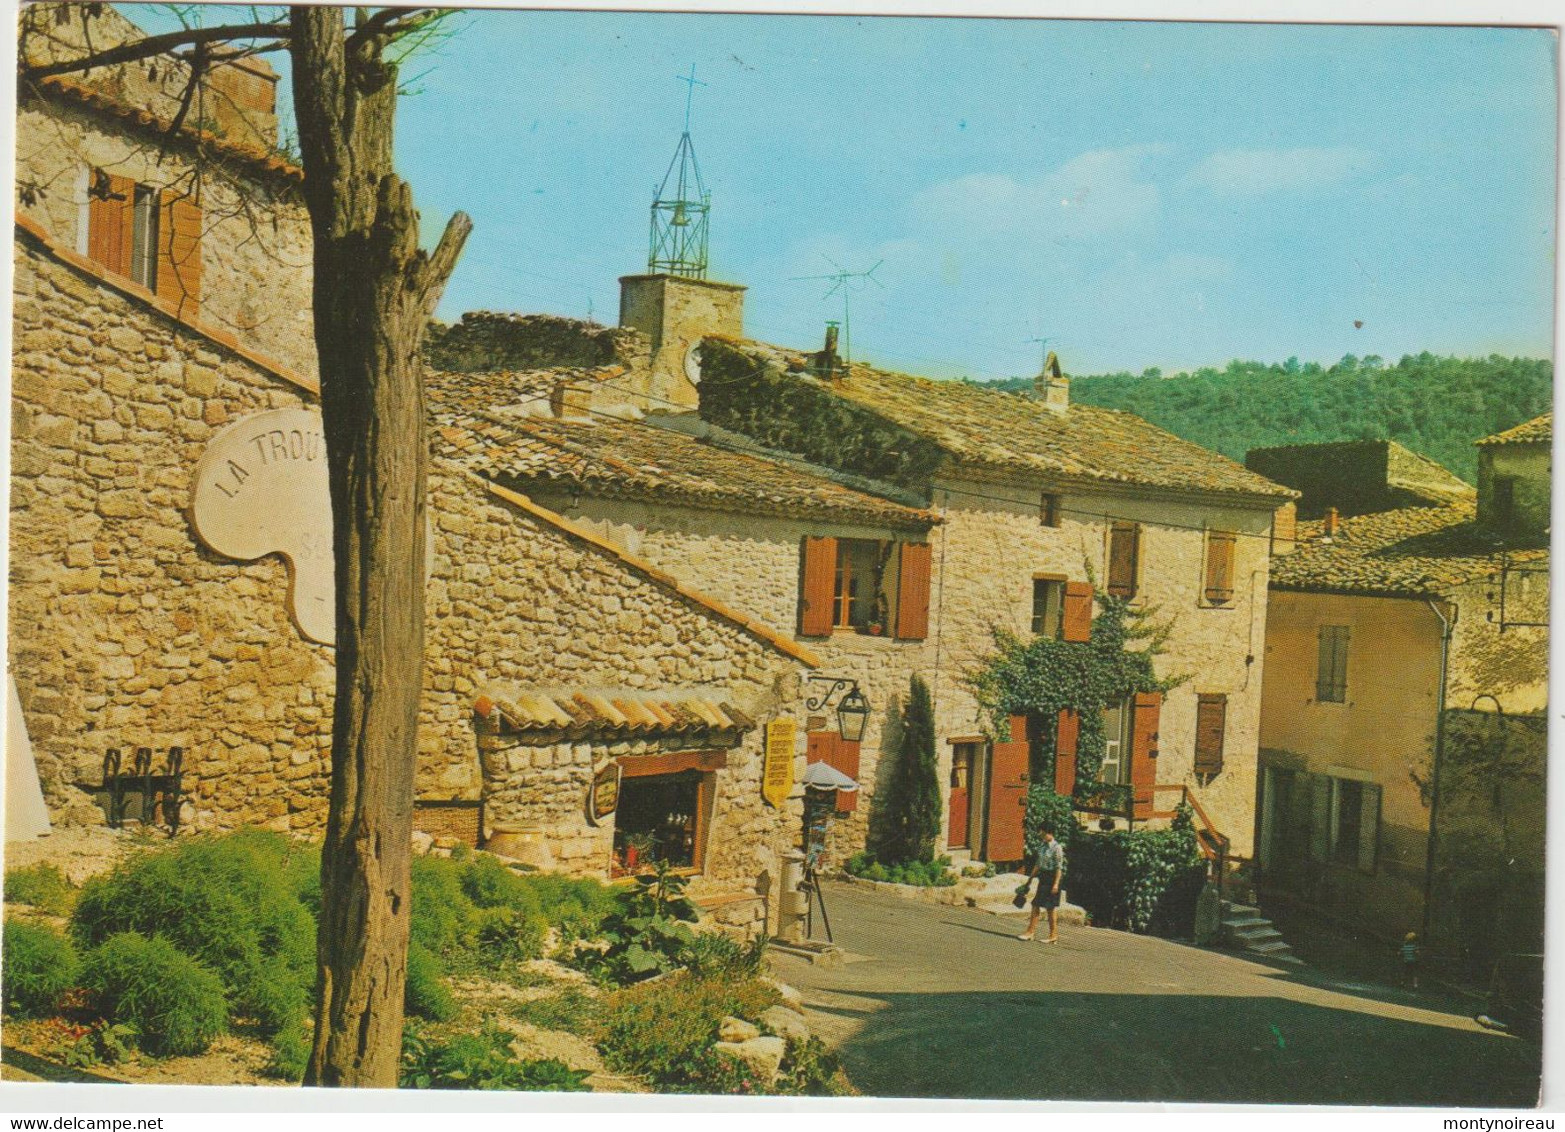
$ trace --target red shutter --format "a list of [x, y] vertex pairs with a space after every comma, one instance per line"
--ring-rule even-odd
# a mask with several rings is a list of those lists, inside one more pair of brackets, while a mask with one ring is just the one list
[[156, 292], [159, 298], [175, 306], [182, 314], [194, 315], [199, 307], [201, 296], [201, 254], [202, 210], [186, 198], [165, 193], [162, 200], [156, 280]]
[[989, 803], [986, 828], [984, 859], [991, 862], [1019, 861], [1025, 857], [1024, 822], [1030, 752], [1027, 740], [1026, 716], [1011, 716], [1011, 742], [992, 744], [989, 780]]
[[1207, 555], [1205, 585], [1205, 596], [1207, 601], [1214, 604], [1226, 603], [1233, 598], [1233, 569], [1236, 535], [1229, 532], [1209, 531], [1207, 535]]
[[1131, 751], [1131, 778], [1135, 819], [1142, 820], [1149, 818], [1154, 808], [1154, 787], [1157, 780], [1158, 734], [1161, 699], [1161, 693], [1137, 693], [1134, 698]]
[[1080, 724], [1080, 714], [1073, 709], [1062, 709], [1059, 714], [1058, 719], [1055, 752], [1055, 793], [1069, 797], [1074, 793], [1077, 771], [1077, 758]]
[[1116, 522], [1111, 526], [1107, 592], [1115, 596], [1129, 598], [1135, 596], [1139, 553], [1139, 525], [1131, 522]]
[[[858, 781], [859, 776], [860, 756], [860, 743], [843, 740], [838, 732], [832, 731], [807, 732], [806, 763], [824, 762]], [[836, 809], [841, 812], [851, 812], [857, 809], [858, 791], [837, 791], [836, 796]]]
[[1093, 614], [1093, 586], [1084, 582], [1066, 582], [1064, 593], [1061, 637], [1064, 641], [1085, 642], [1090, 639], [1091, 625]]
[[93, 170], [89, 198], [88, 221], [88, 256], [115, 274], [129, 276], [132, 253], [135, 182], [129, 178]]
[[1217, 775], [1223, 768], [1227, 694], [1199, 694], [1198, 700], [1194, 770], [1199, 775]]
[[927, 543], [905, 543], [901, 545], [898, 599], [895, 628], [895, 635], [898, 639], [921, 640], [927, 636], [931, 581], [931, 546]]
[[806, 537], [803, 542], [802, 563], [802, 575], [799, 618], [800, 634], [806, 636], [830, 636], [833, 626], [833, 599], [838, 540], [830, 537]]

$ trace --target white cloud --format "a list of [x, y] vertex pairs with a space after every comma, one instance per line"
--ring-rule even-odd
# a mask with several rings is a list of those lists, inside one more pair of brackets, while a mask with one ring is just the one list
[[1203, 187], [1224, 196], [1251, 196], [1280, 191], [1308, 190], [1339, 183], [1369, 169], [1374, 163], [1373, 153], [1355, 147], [1229, 150], [1211, 154], [1186, 174], [1184, 183]]
[[1138, 146], [1112, 150], [1089, 151], [1038, 177], [1019, 180], [1001, 173], [977, 173], [938, 183], [918, 192], [908, 204], [910, 219], [920, 230], [957, 232], [976, 238], [1000, 237], [1010, 240], [1043, 240], [1066, 241], [1104, 235], [1137, 225], [1157, 212], [1160, 189], [1140, 173], [1144, 157], [1159, 151], [1159, 147]]

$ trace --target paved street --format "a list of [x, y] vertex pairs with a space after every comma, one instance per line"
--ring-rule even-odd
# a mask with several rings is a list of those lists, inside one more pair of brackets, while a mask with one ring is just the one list
[[1536, 1045], [1481, 1029], [1453, 1003], [1395, 989], [1333, 980], [1317, 972], [1283, 971], [1229, 954], [1103, 929], [1062, 927], [1058, 946], [1016, 941], [1022, 920], [827, 885], [827, 897], [837, 943], [863, 960], [828, 970], [782, 954], [773, 958], [779, 975], [801, 989], [817, 1032], [838, 1047], [852, 1080], [864, 1093], [878, 1096], [1516, 1106], [1536, 1103], [1541, 1057]]

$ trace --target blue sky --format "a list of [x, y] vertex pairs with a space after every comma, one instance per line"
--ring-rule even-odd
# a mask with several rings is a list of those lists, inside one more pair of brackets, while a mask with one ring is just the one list
[[1551, 354], [1555, 231], [1555, 38], [1544, 30], [618, 13], [483, 11], [468, 14], [399, 110], [397, 157], [431, 229], [460, 207], [476, 226], [438, 314], [448, 320], [469, 309], [544, 311], [614, 320], [618, 276], [646, 269], [648, 207], [681, 133], [685, 87], [675, 77], [697, 67], [692, 133], [712, 200], [711, 277], [747, 284], [747, 333], [810, 348], [843, 305], [810, 277], [885, 262], [852, 298], [853, 356], [916, 372], [985, 378], [1035, 373], [1043, 335], [1073, 373], [1221, 364], [1231, 357], [1332, 361], [1346, 353]]

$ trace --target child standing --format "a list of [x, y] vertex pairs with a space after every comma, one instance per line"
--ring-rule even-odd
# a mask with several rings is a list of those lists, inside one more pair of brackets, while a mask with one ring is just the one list
[[1400, 949], [1400, 953], [1406, 978], [1411, 988], [1415, 990], [1419, 989], [1419, 973], [1421, 957], [1421, 950], [1417, 933], [1410, 931], [1406, 935]]

